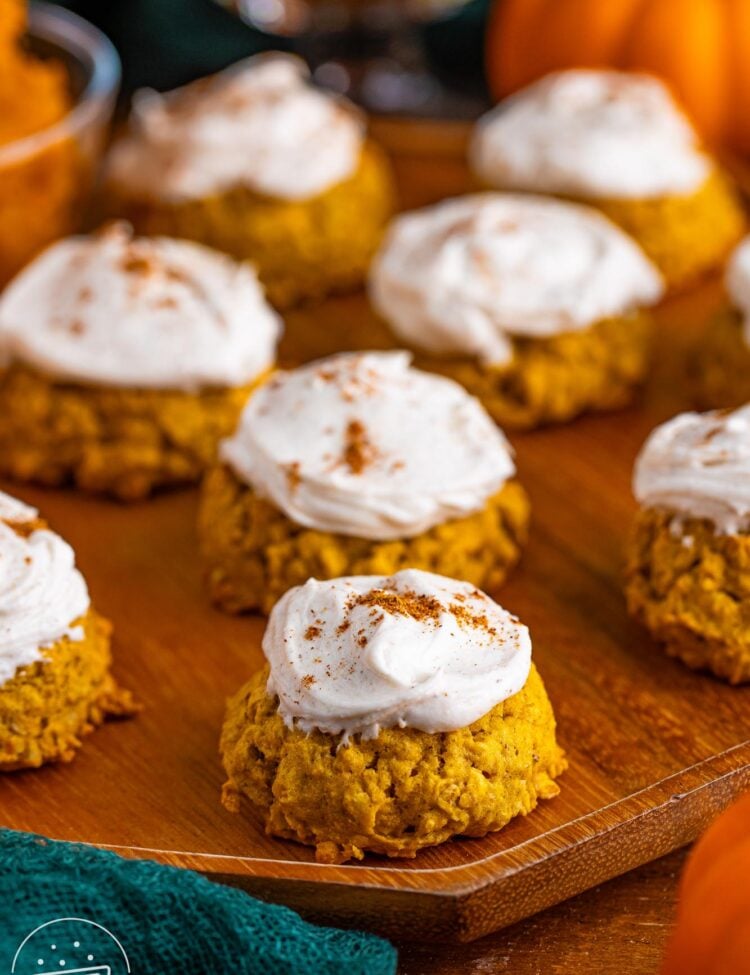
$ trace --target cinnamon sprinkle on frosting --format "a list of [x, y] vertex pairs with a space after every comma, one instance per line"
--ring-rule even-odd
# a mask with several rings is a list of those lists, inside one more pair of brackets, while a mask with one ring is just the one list
[[510, 446], [479, 402], [453, 381], [412, 368], [406, 352], [374, 352], [345, 354], [275, 375], [248, 400], [235, 433], [220, 444], [220, 457], [244, 483], [271, 502], [296, 525], [319, 531], [381, 541], [412, 538], [441, 524], [481, 511], [489, 499], [516, 473]]
[[470, 627], [477, 629], [485, 630], [489, 636], [494, 637], [497, 633], [496, 628], [491, 625], [485, 613], [478, 614], [470, 612], [463, 603], [454, 602], [449, 605], [448, 609], [452, 615], [456, 618], [460, 625]]
[[290, 492], [294, 492], [299, 486], [301, 480], [300, 467], [300, 462], [292, 462], [286, 465], [285, 470], [286, 477]]
[[146, 275], [151, 273], [154, 269], [154, 265], [144, 256], [137, 253], [132, 243], [126, 253], [122, 263], [122, 269], [125, 273], [139, 275]]
[[58, 380], [113, 387], [175, 389], [193, 393], [205, 387], [235, 387], [251, 383], [272, 366], [282, 322], [267, 303], [253, 268], [193, 242], [162, 237], [136, 238], [127, 223], [113, 223], [94, 235], [68, 237], [51, 245], [19, 274], [0, 297], [0, 358], [23, 363]]
[[[355, 576], [325, 581], [310, 579], [305, 585], [289, 590], [273, 608], [262, 646], [270, 665], [268, 693], [279, 698], [279, 712], [287, 725], [308, 732], [314, 729], [333, 735], [341, 734], [340, 748], [355, 734], [372, 737], [385, 727], [411, 727], [432, 733], [467, 727], [497, 704], [521, 690], [529, 674], [531, 647], [528, 631], [514, 617], [469, 584], [409, 568], [388, 576]], [[315, 643], [309, 642], [309, 619], [314, 620]]]
[[86, 584], [76, 567], [73, 550], [65, 541], [46, 527], [36, 510], [0, 492], [0, 562], [2, 566], [0, 593], [0, 685], [11, 679], [20, 668], [44, 660], [43, 650], [64, 637], [72, 641], [82, 640], [83, 630], [79, 624], [90, 605]]
[[410, 591], [398, 592], [394, 590], [379, 589], [377, 588], [352, 598], [348, 607], [349, 611], [358, 606], [377, 607], [392, 615], [408, 616], [420, 622], [428, 621], [437, 623], [445, 608], [435, 597]]
[[345, 445], [343, 459], [350, 471], [354, 474], [360, 474], [375, 460], [377, 453], [376, 449], [369, 439], [366, 428], [360, 420], [351, 420], [346, 427], [345, 436]]
[[239, 61], [224, 71], [164, 94], [148, 90], [135, 93], [129, 127], [109, 153], [107, 178], [134, 193], [178, 203], [213, 197], [239, 186], [281, 200], [310, 200], [352, 176], [358, 164], [364, 139], [364, 120], [350, 103], [312, 85], [304, 62], [288, 54], [265, 54]]

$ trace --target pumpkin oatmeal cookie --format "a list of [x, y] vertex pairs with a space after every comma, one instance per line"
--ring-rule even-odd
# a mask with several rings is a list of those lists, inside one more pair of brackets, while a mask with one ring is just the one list
[[0, 613], [4, 621], [0, 636], [0, 772], [37, 767], [48, 762], [72, 760], [82, 738], [108, 717], [125, 717], [137, 710], [130, 693], [119, 688], [110, 673], [110, 624], [91, 607], [85, 582], [75, 567], [73, 551], [59, 536], [48, 530], [36, 511], [0, 493], [0, 553], [5, 570], [0, 591]]
[[725, 174], [715, 169], [693, 193], [638, 200], [602, 199], [596, 201], [596, 206], [634, 239], [661, 272], [671, 288], [684, 288], [720, 267], [746, 231], [747, 223], [737, 192]]
[[287, 589], [304, 583], [308, 578], [328, 578], [340, 575], [390, 575], [408, 566], [460, 578], [488, 589], [498, 588], [519, 558], [528, 533], [529, 505], [527, 494], [517, 481], [511, 481], [487, 501], [481, 512], [440, 524], [412, 538], [379, 541], [310, 529], [295, 523], [271, 503], [259, 496], [224, 465], [209, 471], [203, 488], [199, 527], [203, 555], [208, 567], [208, 586], [214, 603], [231, 613], [259, 608], [266, 614]]
[[280, 324], [265, 302], [250, 268], [196, 245], [165, 239], [132, 239], [127, 229], [117, 225], [96, 237], [67, 239], [47, 251], [10, 286], [0, 300], [0, 348], [7, 360], [0, 372], [0, 472], [17, 479], [53, 485], [71, 483], [84, 490], [108, 493], [127, 501], [142, 498], [155, 489], [196, 481], [213, 461], [219, 441], [233, 430], [246, 399], [272, 366]]
[[703, 408], [727, 408], [739, 406], [750, 401], [750, 238], [746, 238], [733, 254], [729, 262], [725, 278], [725, 300], [723, 305], [714, 315], [697, 345], [691, 363], [691, 377], [697, 404]]
[[406, 352], [340, 355], [287, 373], [278, 373], [248, 402], [236, 433], [220, 445], [220, 463], [209, 472], [202, 487], [198, 531], [212, 599], [226, 611], [269, 610], [284, 591], [313, 577], [324, 578], [355, 574], [389, 574], [410, 566], [451, 574], [488, 588], [500, 585], [518, 559], [527, 534], [529, 505], [525, 491], [517, 481], [509, 445], [479, 404], [453, 382], [410, 368]]
[[[532, 811], [541, 799], [551, 799], [560, 791], [555, 781], [567, 765], [556, 740], [554, 714], [542, 682], [531, 660], [528, 630], [474, 587], [427, 573], [408, 571], [389, 577], [358, 577], [323, 583], [312, 581], [288, 593], [272, 613], [263, 643], [268, 665], [230, 700], [220, 746], [228, 778], [223, 795], [225, 806], [237, 812], [243, 796], [264, 813], [267, 833], [314, 846], [318, 862], [335, 863], [373, 853], [390, 857], [414, 857], [420, 849], [460, 836], [483, 836]], [[436, 639], [435, 631], [450, 630], [450, 639]]]
[[661, 277], [638, 248], [619, 229], [593, 210], [540, 197], [487, 193], [448, 201], [395, 219], [370, 272], [370, 294], [375, 309], [397, 337], [415, 351], [417, 365], [456, 379], [478, 398], [498, 423], [516, 429], [569, 420], [586, 411], [618, 408], [628, 403], [645, 377], [649, 361], [651, 320], [647, 307], [662, 295]]
[[53, 486], [71, 484], [85, 491], [108, 494], [127, 502], [142, 499], [157, 489], [197, 482], [215, 459], [217, 443], [233, 431], [243, 406], [255, 386], [226, 389], [204, 390], [192, 395], [178, 390], [112, 389], [60, 382], [19, 364], [0, 372], [0, 471], [11, 478]]
[[730, 413], [684, 414], [654, 431], [636, 465], [635, 492], [642, 507], [637, 515], [629, 549], [626, 588], [629, 610], [673, 656], [695, 669], [706, 669], [734, 684], [750, 681], [750, 490], [750, 408], [746, 407]]
[[110, 213], [126, 217], [141, 234], [162, 234], [195, 240], [254, 263], [271, 302], [280, 308], [360, 286], [394, 205], [393, 181], [385, 154], [364, 135], [363, 121], [349, 104], [310, 86], [302, 61], [283, 55], [263, 55], [240, 63], [220, 74], [164, 96], [149, 93], [136, 96], [129, 133], [113, 148], [108, 168], [107, 207]]
[[496, 189], [551, 194], [596, 207], [633, 237], [661, 272], [670, 288], [681, 288], [719, 267], [746, 229], [746, 219], [737, 191], [700, 143], [698, 136], [663, 82], [652, 76], [627, 72], [575, 69], [552, 73], [505, 101], [478, 122], [471, 145], [470, 163], [481, 184]]
[[711, 319], [702, 338], [698, 343], [689, 365], [689, 375], [696, 404], [702, 408], [729, 408], [738, 406], [750, 401], [750, 345], [746, 342], [744, 316], [737, 309], [727, 306], [718, 311]]
[[454, 379], [480, 400], [496, 422], [510, 429], [529, 429], [548, 424], [566, 422], [585, 412], [613, 410], [624, 407], [632, 401], [635, 391], [643, 382], [650, 360], [653, 330], [651, 317], [643, 311], [635, 311], [622, 317], [601, 320], [583, 332], [570, 332], [543, 339], [512, 338], [512, 359], [507, 366], [485, 365], [474, 359], [416, 355], [416, 365]]

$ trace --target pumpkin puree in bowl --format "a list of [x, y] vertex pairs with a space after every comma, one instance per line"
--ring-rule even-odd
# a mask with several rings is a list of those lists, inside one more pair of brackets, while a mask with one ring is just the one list
[[[97, 150], [91, 138], [94, 125], [101, 125], [97, 117], [85, 123], [86, 132], [71, 120], [75, 103], [67, 67], [61, 58], [37, 56], [28, 45], [27, 28], [35, 35], [35, 24], [27, 22], [28, 11], [24, 0], [0, 0], [0, 288], [32, 258], [52, 241], [77, 229], [84, 198], [90, 187]], [[59, 15], [43, 12], [42, 20], [53, 22]], [[89, 140], [86, 145], [79, 144], [79, 137], [85, 134]]]
[[0, 146], [33, 134], [60, 121], [72, 107], [66, 72], [63, 65], [58, 62], [38, 59], [25, 48], [22, 39], [26, 29], [26, 4], [21, 0], [0, 0]]

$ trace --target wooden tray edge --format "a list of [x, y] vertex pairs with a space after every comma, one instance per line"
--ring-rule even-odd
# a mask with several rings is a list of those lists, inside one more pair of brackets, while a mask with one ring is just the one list
[[613, 827], [603, 836], [591, 836], [577, 845], [486, 883], [470, 894], [406, 889], [362, 887], [306, 881], [215, 874], [210, 879], [239, 887], [259, 898], [284, 903], [311, 921], [339, 926], [362, 927], [397, 941], [469, 942], [511, 925], [692, 842], [720, 812], [750, 786], [750, 765], [744, 765], [687, 793], [670, 795], [659, 807], [643, 811], [643, 815]]
[[[362, 926], [398, 940], [470, 941], [509, 925], [692, 842], [718, 813], [750, 786], [750, 740], [605, 808], [523, 845], [523, 862], [519, 862], [519, 847], [489, 858], [450, 869], [400, 870], [396, 867], [343, 866], [323, 868], [315, 864], [292, 861], [256, 861], [218, 855], [112, 846], [102, 847], [130, 858], [145, 858], [173, 866], [197, 870], [213, 881], [241, 888], [262, 899], [283, 903], [315, 922], [349, 926]], [[258, 862], [266, 868], [258, 873]]]
[[604, 833], [562, 850], [545, 861], [539, 860], [507, 878], [478, 890], [459, 901], [457, 941], [471, 941], [521, 920], [692, 843], [720, 813], [750, 787], [750, 764], [746, 763], [686, 793], [675, 793], [656, 806]]

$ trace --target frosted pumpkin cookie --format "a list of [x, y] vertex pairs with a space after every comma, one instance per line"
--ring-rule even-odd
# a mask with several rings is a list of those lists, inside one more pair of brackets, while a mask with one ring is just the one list
[[109, 716], [126, 716], [135, 710], [130, 694], [118, 688], [110, 673], [110, 624], [92, 608], [84, 579], [76, 568], [73, 551], [64, 540], [47, 528], [37, 511], [0, 492], [0, 772], [39, 766], [47, 762], [72, 760], [83, 736]]
[[546, 198], [488, 192], [455, 199], [395, 218], [370, 271], [370, 294], [374, 307], [402, 343], [417, 351], [417, 364], [452, 377], [477, 396], [499, 424], [522, 428], [568, 420], [585, 411], [617, 408], [627, 403], [647, 370], [651, 321], [647, 308], [663, 294], [661, 277], [636, 244], [605, 217], [591, 209]]
[[126, 500], [141, 498], [154, 488], [196, 481], [214, 457], [219, 440], [232, 431], [248, 394], [273, 365], [281, 323], [265, 300], [252, 268], [194, 243], [163, 238], [133, 238], [127, 225], [117, 224], [91, 237], [72, 237], [55, 244], [28, 266], [0, 296], [0, 472], [18, 479], [50, 484], [73, 483], [85, 490], [109, 493]]
[[213, 600], [226, 610], [269, 609], [286, 590], [309, 579], [358, 574], [388, 574], [409, 566], [457, 575], [477, 585], [495, 587], [517, 560], [526, 537], [529, 507], [525, 492], [516, 479], [511, 448], [479, 403], [454, 382], [410, 368], [408, 352], [343, 354], [288, 372], [276, 373], [247, 404], [235, 434], [220, 444], [218, 465], [208, 473], [203, 485], [199, 519], [199, 537]]
[[750, 238], [746, 238], [734, 252], [729, 262], [725, 276], [725, 299], [722, 306], [710, 321], [702, 339], [697, 344], [691, 370], [698, 404], [703, 407], [736, 407], [750, 401]]
[[681, 286], [719, 266], [742, 234], [746, 221], [737, 195], [713, 159], [706, 153], [694, 130], [663, 82], [649, 75], [585, 69], [555, 72], [506, 100], [479, 121], [470, 147], [470, 163], [478, 179], [487, 187], [558, 195], [596, 206], [635, 238], [672, 287]]
[[193, 239], [254, 263], [271, 301], [279, 307], [360, 285], [394, 203], [390, 170], [382, 151], [366, 137], [364, 120], [350, 103], [312, 86], [302, 60], [277, 54], [249, 58], [214, 76], [165, 95], [149, 91], [136, 94], [128, 133], [114, 146], [109, 159], [107, 186], [109, 211], [128, 218], [139, 232]]
[[630, 546], [627, 573], [627, 597], [630, 611], [670, 653], [694, 668], [706, 669], [736, 684], [750, 679], [750, 406], [732, 412], [684, 413], [660, 427], [650, 436], [635, 465], [634, 492], [640, 505]]
[[230, 700], [221, 740], [223, 762], [228, 777], [223, 796], [226, 807], [237, 811], [243, 795], [264, 812], [267, 833], [314, 846], [319, 862], [341, 862], [370, 852], [391, 857], [414, 857], [419, 850], [458, 836], [484, 836], [560, 792], [554, 780], [567, 765], [556, 742], [554, 712], [532, 661], [528, 629], [474, 586], [421, 571], [406, 570], [389, 577], [351, 577], [322, 582], [313, 579], [287, 593], [272, 611], [262, 646], [269, 664]]

